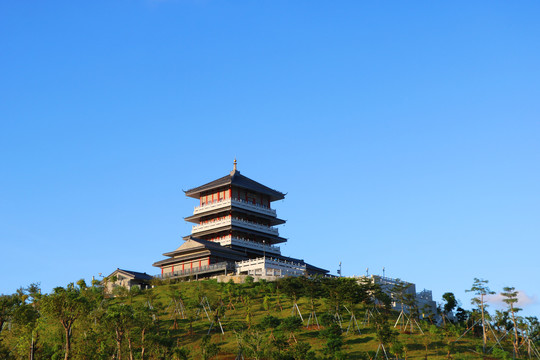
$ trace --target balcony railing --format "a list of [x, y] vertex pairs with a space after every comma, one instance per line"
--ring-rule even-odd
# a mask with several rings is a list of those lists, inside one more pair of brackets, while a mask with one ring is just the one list
[[274, 235], [279, 235], [279, 232], [277, 228], [272, 227], [256, 223], [241, 219], [237, 218], [233, 218], [232, 221], [232, 225], [235, 225], [250, 229], [267, 233]]
[[219, 263], [192, 268], [183, 270], [179, 270], [172, 272], [162, 274], [154, 275], [155, 279], [156, 278], [164, 279], [169, 278], [187, 276], [211, 272], [224, 271], [226, 270], [231, 272], [235, 270], [235, 263], [226, 262]]
[[280, 247], [266, 244], [262, 244], [262, 243], [251, 240], [232, 237], [230, 236], [231, 235], [212, 240], [219, 243], [223, 246], [230, 245], [242, 246], [247, 248], [254, 249], [269, 253], [280, 254]]
[[194, 215], [201, 213], [225, 207], [232, 205], [245, 209], [254, 211], [268, 215], [273, 216], [277, 216], [276, 210], [270, 208], [262, 205], [258, 204], [251, 203], [244, 200], [238, 199], [226, 199], [224, 200], [216, 201], [208, 203], [198, 206], [194, 208]]
[[262, 213], [264, 213], [271, 216], [275, 216], [277, 215], [276, 210], [259, 204], [256, 204], [239, 199], [232, 199], [233, 204], [236, 206], [250, 210], [256, 211]]
[[232, 218], [228, 217], [227, 218], [216, 220], [201, 224], [192, 226], [192, 234], [224, 226], [231, 225], [231, 219]]
[[192, 234], [198, 233], [204, 231], [213, 229], [229, 225], [233, 225], [242, 227], [278, 236], [279, 232], [277, 228], [272, 227], [260, 224], [237, 218], [226, 217], [228, 218], [216, 220], [201, 224], [192, 226]]
[[306, 268], [306, 265], [290, 261], [288, 261], [276, 258], [268, 257], [260, 257], [253, 259], [245, 260], [236, 262], [236, 267], [240, 266], [263, 265], [276, 265], [286, 267], [304, 269]]
[[197, 205], [194, 209], [194, 215], [208, 211], [218, 209], [224, 207], [226, 207], [231, 205], [231, 199], [228, 199], [224, 200], [211, 202], [198, 206]]

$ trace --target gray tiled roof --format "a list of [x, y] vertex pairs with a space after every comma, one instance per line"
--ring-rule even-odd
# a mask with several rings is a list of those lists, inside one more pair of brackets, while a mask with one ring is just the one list
[[185, 191], [186, 196], [198, 198], [201, 192], [229, 185], [233, 185], [242, 188], [267, 195], [271, 197], [272, 201], [284, 199], [285, 194], [261, 184], [245, 176], [241, 175], [239, 171], [236, 170], [223, 177], [198, 187]]
[[[182, 261], [188, 258], [201, 258], [210, 255], [215, 255], [228, 258], [233, 261], [242, 260], [246, 259], [246, 256], [242, 253], [224, 246], [222, 246], [218, 243], [201, 239], [190, 237], [185, 243], [176, 250], [163, 254], [164, 256], [168, 256], [169, 258], [154, 263], [153, 266], [160, 267], [158, 266]], [[206, 252], [202, 254], [201, 250], [206, 250]], [[189, 254], [194, 252], [194, 255]]]
[[138, 272], [127, 270], [121, 269], [117, 269], [117, 271], [121, 271], [132, 275], [136, 278], [134, 279], [146, 280], [150, 280], [154, 278], [152, 276], [145, 273]]

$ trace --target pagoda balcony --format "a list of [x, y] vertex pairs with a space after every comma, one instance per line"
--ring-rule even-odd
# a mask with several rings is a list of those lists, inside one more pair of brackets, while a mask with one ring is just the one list
[[279, 232], [277, 228], [272, 227], [249, 221], [237, 218], [233, 218], [232, 221], [232, 225], [238, 226], [253, 230], [278, 236]]
[[223, 246], [231, 245], [243, 247], [257, 250], [262, 251], [268, 253], [280, 254], [280, 247], [272, 245], [260, 243], [252, 240], [244, 239], [234, 237], [230, 236], [226, 236], [216, 239], [212, 239], [212, 241], [216, 242]]
[[216, 201], [195, 207], [193, 215], [195, 215], [209, 211], [218, 209], [222, 208], [226, 208], [232, 205], [244, 209], [253, 211], [274, 217], [277, 216], [276, 210], [270, 208], [259, 204], [255, 204], [239, 199], [224, 199], [226, 200]]
[[192, 276], [195, 275], [212, 273], [224, 271], [225, 275], [229, 272], [235, 272], [235, 264], [230, 262], [221, 262], [214, 264], [201, 266], [201, 267], [190, 268], [183, 270], [179, 270], [172, 272], [154, 275], [153, 277], [159, 279], [163, 279]]
[[264, 233], [273, 235], [278, 236], [279, 232], [277, 228], [272, 227], [236, 218], [227, 217], [223, 219], [212, 221], [205, 223], [192, 226], [192, 234], [199, 233], [204, 231], [211, 230], [219, 228], [226, 226], [237, 226], [257, 231]]

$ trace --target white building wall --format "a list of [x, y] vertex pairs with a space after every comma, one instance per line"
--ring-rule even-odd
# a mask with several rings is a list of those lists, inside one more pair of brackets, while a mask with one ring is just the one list
[[259, 258], [241, 261], [236, 262], [236, 274], [245, 274], [253, 276], [277, 276], [281, 277], [288, 276], [303, 276], [306, 272], [306, 265], [304, 265], [275, 258], [267, 257], [261, 257]]

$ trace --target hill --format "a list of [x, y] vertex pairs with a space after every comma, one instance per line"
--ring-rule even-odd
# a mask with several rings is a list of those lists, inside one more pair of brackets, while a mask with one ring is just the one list
[[[435, 326], [433, 314], [423, 314], [411, 307], [412, 317], [400, 317], [398, 312], [389, 309], [388, 296], [369, 284], [359, 284], [349, 279], [324, 279], [286, 278], [278, 282], [217, 283], [213, 280], [171, 283], [157, 283], [153, 289], [145, 290], [116, 288], [113, 296], [104, 293], [101, 286], [86, 286], [83, 281], [60, 288], [47, 295], [42, 295], [32, 286], [11, 296], [2, 296], [0, 304], [0, 319], [4, 324], [0, 337], [0, 353], [4, 359], [32, 358], [37, 359], [236, 359], [385, 359], [382, 343], [389, 359], [474, 359], [509, 358], [512, 351], [511, 337], [494, 329], [486, 350], [490, 355], [482, 355], [482, 332], [479, 326], [471, 326], [477, 320], [472, 312], [460, 323]], [[521, 356], [528, 358], [527, 344], [522, 347]], [[530, 354], [536, 355], [533, 343]], [[494, 337], [501, 338], [499, 346]]]

